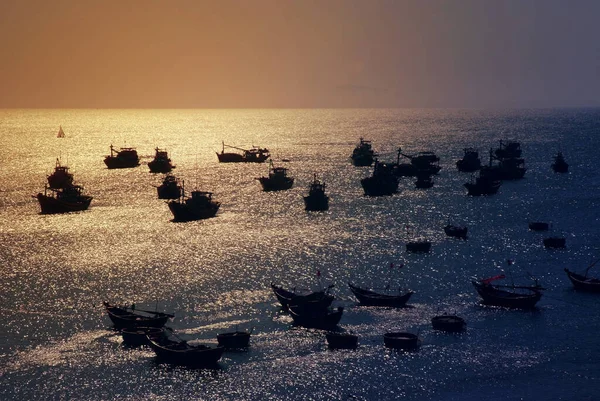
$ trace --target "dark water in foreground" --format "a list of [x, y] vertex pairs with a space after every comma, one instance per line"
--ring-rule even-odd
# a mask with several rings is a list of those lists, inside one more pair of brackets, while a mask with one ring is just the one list
[[[0, 306], [3, 325], [0, 331], [0, 399], [171, 400], [191, 399], [212, 400], [594, 400], [600, 387], [600, 309], [597, 296], [574, 292], [562, 268], [580, 271], [598, 257], [600, 181], [597, 153], [600, 143], [600, 110], [561, 110], [472, 111], [456, 110], [129, 110], [0, 110], [0, 273]], [[226, 353], [217, 370], [193, 370], [157, 363], [151, 351], [124, 348], [100, 306], [102, 300], [123, 301], [176, 313], [171, 326], [186, 339], [216, 344], [216, 332], [255, 327], [249, 352]], [[110, 144], [136, 146], [140, 155], [152, 155], [155, 146], [166, 147], [186, 184], [214, 192], [223, 205], [216, 219], [182, 224], [173, 223], [166, 203], [157, 199], [153, 185], [159, 185], [161, 176], [149, 174], [146, 163], [135, 169], [107, 170], [102, 162]], [[318, 269], [324, 283], [335, 283], [336, 304], [346, 306], [341, 326], [360, 335], [360, 348], [353, 352], [329, 352], [322, 332], [292, 327], [290, 318], [282, 313], [269, 287], [270, 281], [287, 285], [314, 286]], [[441, 158], [441, 171], [432, 190], [415, 190], [412, 178], [401, 181], [401, 192], [393, 197], [364, 198], [359, 182], [371, 169], [352, 167], [348, 158], [360, 136], [371, 139], [382, 160], [393, 161], [398, 145], [409, 153], [433, 149]], [[505, 182], [496, 196], [470, 199], [462, 185], [470, 177], [454, 168], [465, 146], [477, 147], [483, 154], [501, 138], [521, 141], [528, 170], [524, 180]], [[480, 306], [469, 278], [497, 275], [508, 258], [516, 261], [512, 274], [518, 280], [526, 270], [536, 275], [547, 290], [536, 311], [511, 311]], [[71, 167], [76, 179], [95, 198], [88, 212], [43, 217], [32, 195], [40, 191], [58, 156]], [[288, 166], [296, 181], [291, 191], [264, 194], [255, 178], [267, 173], [267, 165], [219, 164], [215, 154], [222, 142], [245, 146], [253, 144], [270, 148], [275, 160], [290, 159]], [[399, 277], [401, 284], [414, 290], [410, 309], [358, 308], [345, 282], [380, 283], [390, 279], [389, 262], [405, 263]], [[326, 181], [332, 204], [328, 212], [307, 214], [301, 201], [315, 172]], [[394, 353], [383, 347], [382, 333], [395, 330], [418, 332], [424, 343], [417, 353]], [[442, 312], [456, 312], [468, 321], [468, 332], [458, 335], [439, 334], [430, 328], [431, 317]], [[527, 231], [528, 220], [553, 222], [553, 234], [567, 237], [567, 250], [548, 251], [542, 247], [543, 234]], [[406, 226], [434, 243], [430, 255], [405, 254]], [[470, 238], [467, 242], [445, 238], [442, 228], [448, 220], [469, 226]], [[557, 150], [562, 150], [572, 169], [568, 175], [555, 175], [549, 167]], [[67, 138], [55, 138], [61, 124]]]

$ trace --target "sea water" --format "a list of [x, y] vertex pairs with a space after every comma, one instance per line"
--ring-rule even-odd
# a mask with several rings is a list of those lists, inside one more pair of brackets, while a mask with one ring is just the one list
[[[600, 312], [597, 295], [575, 292], [562, 269], [582, 271], [599, 256], [600, 174], [597, 155], [600, 143], [600, 109], [484, 110], [325, 109], [321, 110], [0, 110], [0, 313], [0, 399], [162, 400], [593, 400], [600, 386], [599, 344]], [[150, 349], [125, 348], [101, 306], [104, 300], [175, 313], [171, 326], [185, 340], [215, 345], [217, 332], [254, 329], [247, 352], [226, 352], [216, 369], [191, 369], [159, 363]], [[335, 305], [346, 307], [339, 327], [359, 335], [359, 348], [354, 351], [328, 351], [323, 331], [293, 327], [291, 318], [279, 308], [269, 283], [308, 288], [334, 284]], [[442, 168], [432, 189], [416, 190], [413, 178], [402, 178], [398, 194], [387, 197], [365, 197], [359, 180], [370, 175], [373, 168], [352, 166], [349, 156], [361, 137], [371, 141], [380, 161], [395, 162], [398, 147], [408, 154], [434, 150]], [[483, 163], [501, 140], [520, 141], [528, 170], [523, 180], [505, 181], [496, 196], [469, 198], [463, 185], [473, 177], [457, 171], [455, 164], [467, 146], [478, 149]], [[215, 219], [175, 224], [165, 201], [157, 199], [156, 188], [163, 175], [150, 173], [147, 165], [158, 146], [167, 150], [186, 189], [210, 191], [222, 205]], [[482, 306], [470, 280], [503, 273], [512, 281], [528, 285], [527, 276], [532, 273], [547, 290], [535, 311], [522, 311]], [[58, 215], [42, 215], [34, 195], [41, 191], [58, 158], [71, 169], [75, 180], [94, 198], [88, 211]], [[286, 166], [296, 182], [289, 191], [265, 193], [256, 178], [268, 174], [268, 164], [219, 164], [216, 155], [223, 143], [243, 148], [268, 147], [275, 165]], [[346, 283], [350, 281], [363, 286], [400, 286], [415, 291], [407, 309], [358, 307]], [[326, 183], [331, 206], [327, 212], [305, 212], [303, 198], [315, 173]], [[137, 148], [142, 164], [134, 169], [108, 170], [102, 161], [111, 146]], [[417, 332], [423, 343], [417, 352], [394, 352], [383, 347], [383, 334], [390, 331]], [[458, 314], [467, 320], [467, 332], [453, 335], [432, 331], [430, 319], [442, 313]], [[430, 254], [406, 254], [405, 243], [417, 237], [432, 241]], [[469, 226], [468, 241], [446, 237], [442, 227], [449, 223]], [[550, 167], [557, 151], [562, 151], [571, 168], [568, 174], [555, 174]], [[549, 235], [565, 236], [567, 249], [545, 250], [541, 240]], [[551, 222], [552, 230], [546, 234], [528, 231], [528, 221]], [[60, 125], [66, 138], [56, 138]]]

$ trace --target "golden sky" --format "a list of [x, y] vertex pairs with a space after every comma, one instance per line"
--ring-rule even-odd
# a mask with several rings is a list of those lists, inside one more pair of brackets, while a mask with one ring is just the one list
[[600, 0], [346, 0], [238, 0], [164, 0], [0, 0], [0, 107], [198, 108], [277, 107], [509, 107], [600, 106], [600, 22]]

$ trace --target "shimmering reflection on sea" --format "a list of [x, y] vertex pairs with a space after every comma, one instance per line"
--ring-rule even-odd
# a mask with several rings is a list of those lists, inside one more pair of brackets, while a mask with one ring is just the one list
[[[598, 255], [599, 170], [596, 163], [600, 110], [572, 110], [457, 111], [453, 110], [0, 110], [0, 134], [4, 142], [0, 152], [0, 296], [3, 325], [0, 335], [0, 399], [166, 399], [256, 400], [265, 399], [340, 400], [418, 400], [592, 399], [600, 378], [596, 360], [600, 348], [595, 337], [600, 325], [597, 297], [572, 291], [562, 268], [582, 270]], [[124, 348], [99, 306], [103, 300], [124, 301], [175, 312], [172, 327], [188, 339], [216, 344], [215, 333], [236, 328], [255, 329], [248, 352], [226, 353], [218, 370], [192, 370], [156, 363], [151, 351]], [[335, 283], [336, 305], [346, 307], [341, 326], [360, 335], [358, 351], [328, 351], [322, 331], [294, 328], [289, 317], [279, 309], [268, 284], [315, 286], [318, 269], [324, 283]], [[371, 169], [351, 167], [348, 157], [360, 136], [371, 140], [382, 161], [393, 161], [398, 146], [408, 153], [431, 149], [440, 156], [442, 169], [431, 190], [416, 190], [411, 179], [402, 179], [400, 193], [392, 197], [364, 198], [359, 182]], [[504, 183], [496, 197], [468, 198], [462, 185], [471, 177], [456, 171], [455, 164], [465, 146], [478, 147], [482, 156], [502, 138], [521, 141], [528, 170], [524, 180]], [[188, 189], [196, 187], [214, 192], [223, 205], [216, 218], [200, 222], [174, 223], [165, 202], [155, 198], [160, 176], [150, 174], [146, 165], [156, 146], [167, 149]], [[516, 281], [531, 271], [548, 290], [537, 311], [523, 312], [480, 307], [469, 278], [497, 274], [509, 258], [517, 261], [512, 273]], [[94, 199], [88, 212], [43, 217], [32, 195], [39, 192], [59, 155]], [[276, 163], [285, 163], [297, 181], [290, 191], [264, 194], [255, 178], [267, 173], [267, 165], [218, 164], [215, 153], [222, 143], [269, 147]], [[394, 282], [415, 290], [409, 309], [357, 308], [346, 282], [385, 285], [393, 276]], [[305, 213], [302, 198], [314, 173], [326, 181], [332, 205], [328, 213]], [[110, 146], [135, 146], [143, 157], [140, 168], [108, 171], [102, 161]], [[417, 331], [424, 342], [419, 352], [393, 353], [383, 347], [382, 333], [393, 330]], [[542, 234], [527, 231], [528, 220], [552, 221], [554, 234], [567, 236], [567, 250], [550, 252], [542, 248]], [[446, 336], [431, 330], [430, 317], [443, 312], [458, 313], [468, 321], [467, 333]], [[433, 241], [431, 255], [405, 254], [405, 239], [419, 236]], [[468, 242], [446, 238], [441, 228], [449, 221], [470, 226]], [[554, 152], [562, 150], [571, 166], [569, 175], [555, 175], [550, 168]], [[401, 271], [391, 272], [389, 262], [405, 263]], [[65, 129], [65, 139], [55, 138], [59, 124]]]

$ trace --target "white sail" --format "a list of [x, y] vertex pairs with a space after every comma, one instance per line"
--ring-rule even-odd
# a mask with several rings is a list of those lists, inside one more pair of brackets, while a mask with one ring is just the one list
[[65, 136], [65, 135], [62, 129], [62, 126], [59, 126], [59, 130], [57, 136], [59, 138], [64, 138]]

